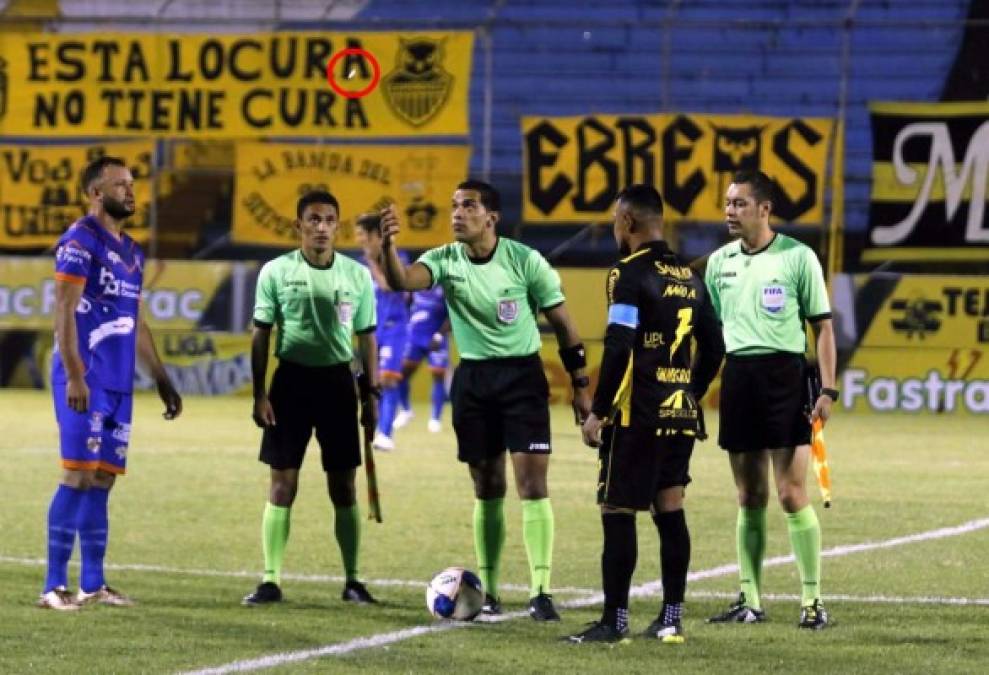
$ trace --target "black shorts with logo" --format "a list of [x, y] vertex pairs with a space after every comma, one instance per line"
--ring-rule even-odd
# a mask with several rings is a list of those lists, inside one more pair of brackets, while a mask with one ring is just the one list
[[538, 353], [529, 356], [483, 360], [461, 359], [453, 379], [451, 393], [453, 424], [457, 438], [459, 461], [472, 464], [495, 457], [504, 451], [549, 454], [551, 450], [550, 437], [549, 388]]
[[264, 429], [259, 459], [274, 469], [297, 469], [301, 467], [308, 444], [314, 429], [321, 449], [323, 471], [343, 471], [357, 467], [361, 464], [357, 401], [355, 382], [348, 363], [322, 367], [307, 366], [281, 360], [273, 376], [269, 397], [275, 415], [276, 425]]
[[624, 427], [617, 423], [605, 427], [602, 434], [602, 444], [599, 450], [599, 473], [597, 497], [598, 503], [614, 507], [648, 511], [660, 490], [677, 486], [685, 486], [690, 483], [689, 468], [695, 437], [682, 432], [632, 426]]
[[720, 405], [719, 446], [730, 452], [743, 452], [767, 449], [789, 448], [809, 443], [812, 434], [806, 412], [808, 395], [805, 380], [806, 363], [803, 355], [783, 353], [765, 355], [743, 356], [728, 355], [722, 374]]

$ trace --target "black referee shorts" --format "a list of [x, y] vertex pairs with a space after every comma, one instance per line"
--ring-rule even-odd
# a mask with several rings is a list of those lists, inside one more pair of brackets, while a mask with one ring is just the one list
[[329, 472], [345, 471], [359, 466], [361, 462], [356, 390], [354, 378], [347, 363], [323, 367], [312, 367], [281, 360], [273, 376], [269, 398], [275, 415], [276, 425], [264, 429], [259, 460], [279, 470], [300, 468], [313, 430], [320, 446], [323, 470]]
[[783, 353], [766, 355], [750, 356], [728, 355], [722, 375], [720, 405], [719, 446], [730, 452], [743, 452], [767, 449], [789, 448], [810, 443], [811, 429], [806, 415], [807, 391], [804, 377], [807, 366], [803, 355]]
[[550, 439], [549, 388], [538, 353], [525, 357], [478, 360], [461, 359], [453, 379], [451, 390], [453, 422], [458, 444], [458, 459], [464, 463], [473, 464], [495, 457], [504, 451], [549, 454], [551, 450]]
[[599, 474], [597, 496], [597, 503], [623, 509], [648, 510], [660, 490], [677, 486], [685, 486], [690, 483], [689, 464], [695, 440], [695, 436], [677, 432], [671, 433], [653, 428], [623, 427], [617, 422], [605, 427], [602, 434], [602, 444], [599, 450]]

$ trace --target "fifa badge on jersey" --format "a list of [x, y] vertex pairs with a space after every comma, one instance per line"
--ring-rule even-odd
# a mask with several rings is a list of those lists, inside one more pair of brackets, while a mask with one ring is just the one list
[[349, 302], [339, 302], [337, 305], [337, 310], [339, 322], [343, 324], [346, 324], [350, 323], [353, 317], [353, 303]]
[[762, 292], [762, 307], [770, 313], [777, 313], [785, 308], [786, 298], [785, 290], [782, 286], [776, 285], [768, 285], [763, 287]]
[[502, 322], [508, 324], [514, 323], [518, 317], [518, 300], [499, 300], [497, 310], [498, 319]]

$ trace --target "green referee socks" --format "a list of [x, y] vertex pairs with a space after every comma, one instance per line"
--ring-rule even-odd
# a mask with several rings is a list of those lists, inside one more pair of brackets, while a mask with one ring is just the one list
[[356, 503], [347, 507], [335, 506], [335, 534], [341, 553], [347, 581], [358, 580], [358, 566], [360, 535], [360, 523], [359, 508]]
[[550, 594], [550, 583], [554, 529], [554, 516], [549, 498], [533, 500], [522, 500], [523, 522], [523, 537], [529, 561], [531, 579], [530, 598], [542, 593]]
[[280, 585], [280, 576], [284, 554], [289, 534], [291, 508], [276, 506], [268, 502], [265, 507], [262, 523], [262, 535], [263, 551], [265, 567], [262, 581], [275, 583]]
[[820, 525], [816, 513], [810, 504], [795, 513], [787, 513], [786, 516], [790, 539], [802, 584], [802, 607], [812, 604], [816, 599], [820, 599], [821, 537]]
[[504, 498], [483, 500], [476, 499], [473, 518], [475, 548], [480, 578], [486, 593], [498, 599], [498, 582], [501, 554], [505, 539], [505, 528], [503, 508]]
[[766, 508], [743, 508], [739, 509], [737, 520], [736, 539], [740, 578], [740, 589], [745, 596], [746, 604], [753, 609], [761, 609], [760, 589], [762, 565], [766, 544]]

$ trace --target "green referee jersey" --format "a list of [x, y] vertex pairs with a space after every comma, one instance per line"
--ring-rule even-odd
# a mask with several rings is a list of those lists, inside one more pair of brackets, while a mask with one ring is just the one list
[[784, 352], [803, 354], [807, 349], [804, 319], [818, 320], [830, 317], [831, 313], [823, 272], [817, 257], [809, 247], [790, 237], [776, 233], [769, 245], [758, 251], [746, 254], [738, 239], [715, 251], [708, 260], [705, 279], [715, 309], [722, 322], [726, 349], [729, 354], [757, 354]]
[[336, 251], [329, 266], [322, 268], [311, 265], [298, 249], [270, 261], [261, 268], [257, 284], [254, 320], [257, 325], [277, 326], [275, 354], [278, 358], [309, 366], [326, 366], [349, 362], [353, 356], [352, 339], [354, 332], [362, 333], [374, 330], [376, 322], [375, 301], [370, 273], [367, 268]]
[[538, 311], [554, 307], [564, 302], [559, 276], [538, 251], [516, 241], [499, 236], [492, 255], [482, 260], [472, 260], [467, 254], [465, 245], [458, 242], [426, 251], [418, 260], [430, 271], [434, 285], [441, 285], [444, 291], [453, 334], [462, 357], [478, 360], [531, 355], [539, 351], [541, 343], [536, 319]]

